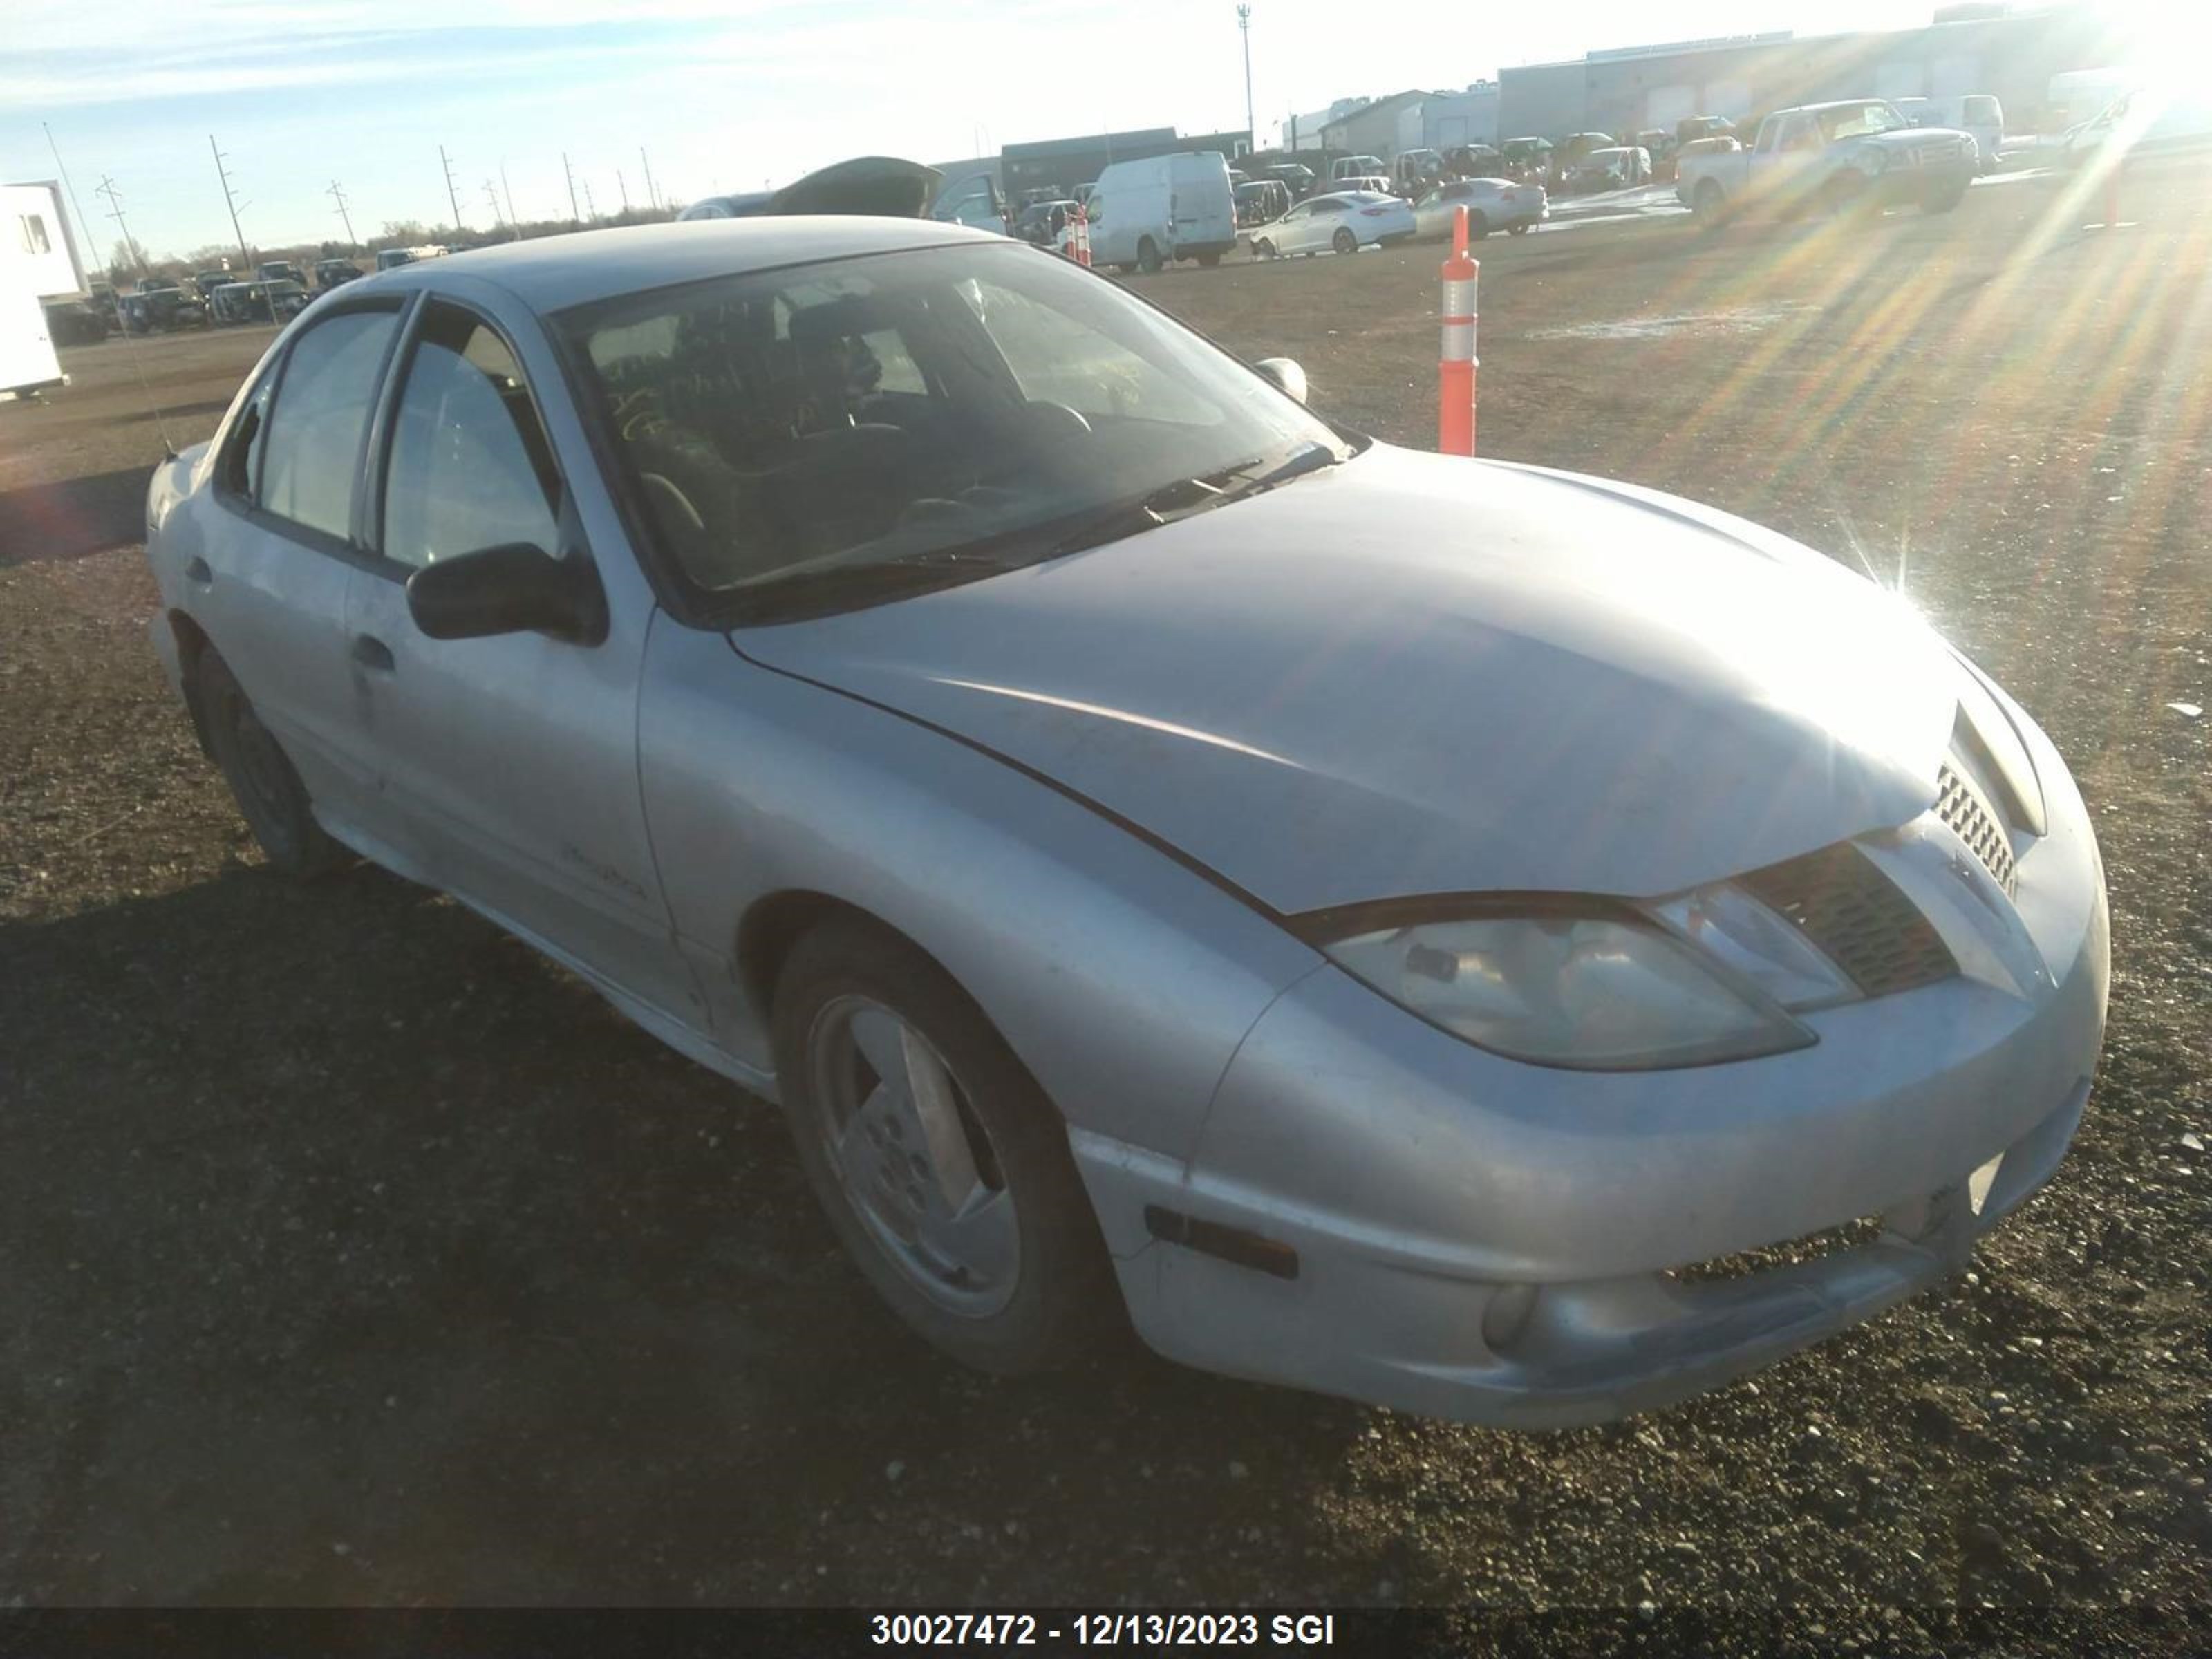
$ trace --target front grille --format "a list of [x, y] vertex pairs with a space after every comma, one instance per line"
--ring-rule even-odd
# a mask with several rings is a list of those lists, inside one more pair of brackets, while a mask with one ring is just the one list
[[1870, 998], [1911, 989], [1955, 975], [1958, 965], [1938, 933], [1901, 890], [1856, 846], [1844, 842], [1753, 872], [1739, 879], [1741, 886], [1796, 925]]
[[2014, 857], [2004, 830], [1980, 793], [1962, 773], [1946, 764], [1939, 769], [1939, 790], [1935, 809], [1942, 821], [1961, 838], [2009, 896], [2016, 896], [2016, 872]]

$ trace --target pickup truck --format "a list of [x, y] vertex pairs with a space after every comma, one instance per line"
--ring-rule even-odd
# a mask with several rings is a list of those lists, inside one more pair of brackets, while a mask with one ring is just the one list
[[1958, 206], [1976, 170], [1976, 147], [1967, 134], [1948, 130], [1917, 127], [1887, 100], [1856, 100], [1784, 109], [1764, 118], [1751, 148], [1682, 155], [1677, 167], [1676, 196], [1708, 228], [1737, 216], [1778, 218], [1814, 212], [1836, 214], [1915, 204], [1929, 212], [1947, 212]]

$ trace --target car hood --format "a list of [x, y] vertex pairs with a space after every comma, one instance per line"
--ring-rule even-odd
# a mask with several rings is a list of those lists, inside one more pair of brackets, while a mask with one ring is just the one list
[[1903, 823], [1929, 806], [1958, 705], [1960, 669], [1933, 631], [1885, 591], [1779, 536], [1654, 492], [1526, 468], [1376, 447], [1350, 463], [1123, 541], [964, 586], [839, 616], [738, 631], [732, 641], [747, 658], [902, 712], [993, 751], [1094, 802], [1285, 914], [1382, 897], [1478, 890], [1566, 890], [1653, 896], [1783, 860], [1857, 834]]

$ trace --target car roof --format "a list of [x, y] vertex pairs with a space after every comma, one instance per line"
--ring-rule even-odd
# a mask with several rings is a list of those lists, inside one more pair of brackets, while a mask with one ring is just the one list
[[961, 243], [995, 246], [1006, 239], [964, 226], [932, 220], [854, 216], [795, 216], [677, 222], [580, 232], [507, 243], [390, 268], [349, 286], [349, 292], [400, 291], [440, 284], [453, 275], [464, 274], [501, 287], [537, 311], [551, 312], [614, 296], [694, 281], [803, 263]]

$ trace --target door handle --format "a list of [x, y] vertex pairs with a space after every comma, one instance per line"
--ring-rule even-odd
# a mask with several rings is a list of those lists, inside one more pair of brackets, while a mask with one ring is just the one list
[[192, 582], [202, 586], [212, 586], [213, 572], [204, 558], [195, 556], [187, 563], [185, 568], [185, 576]]
[[392, 673], [396, 666], [394, 656], [389, 647], [375, 637], [365, 634], [356, 635], [352, 644], [352, 658], [356, 664], [371, 671], [386, 673]]

